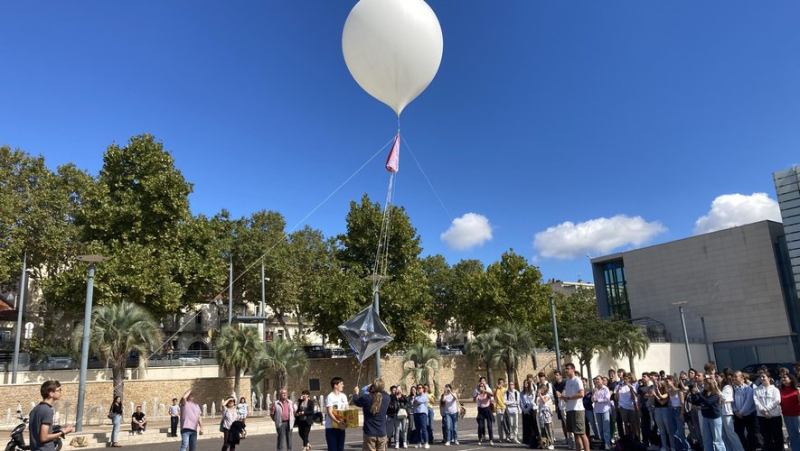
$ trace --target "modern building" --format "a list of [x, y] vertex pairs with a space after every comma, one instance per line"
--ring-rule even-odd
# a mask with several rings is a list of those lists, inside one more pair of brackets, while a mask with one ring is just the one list
[[[689, 342], [707, 342], [718, 366], [738, 369], [753, 363], [786, 363], [799, 360], [798, 330], [800, 322], [796, 286], [792, 274], [783, 224], [771, 221], [762, 221], [671, 242], [591, 259], [600, 316], [630, 321], [643, 327], [654, 341], [684, 342], [678, 303], [683, 303]], [[698, 366], [705, 362], [692, 362]]]
[[[800, 165], [789, 169], [773, 173], [773, 177], [781, 213], [785, 236], [785, 245], [791, 267], [792, 277], [795, 288], [800, 289]], [[795, 296], [800, 298], [800, 293], [795, 290]]]

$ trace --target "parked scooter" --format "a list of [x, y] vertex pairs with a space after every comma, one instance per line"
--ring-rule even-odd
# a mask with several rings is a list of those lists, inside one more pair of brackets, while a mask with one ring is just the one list
[[[15, 427], [11, 434], [11, 438], [5, 447], [5, 451], [30, 451], [30, 445], [25, 444], [24, 434], [28, 424], [29, 420], [28, 418], [24, 418], [21, 411], [17, 411], [18, 418], [21, 420], [21, 424]], [[54, 441], [55, 451], [60, 451], [63, 445], [60, 437]], [[58, 425], [53, 425], [52, 432], [60, 432], [62, 426]]]

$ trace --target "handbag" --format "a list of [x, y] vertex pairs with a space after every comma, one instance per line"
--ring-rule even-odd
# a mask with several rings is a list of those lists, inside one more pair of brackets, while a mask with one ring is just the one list
[[225, 418], [225, 417], [224, 414], [220, 422], [219, 429], [220, 432], [224, 432], [225, 430], [224, 426]]
[[107, 413], [107, 418], [111, 419], [111, 420], [115, 419], [116, 415], [116, 414], [112, 413], [114, 412], [110, 410], [108, 414]]
[[400, 419], [404, 419], [408, 417], [408, 413], [406, 409], [404, 408], [399, 408], [396, 415], [396, 418]]

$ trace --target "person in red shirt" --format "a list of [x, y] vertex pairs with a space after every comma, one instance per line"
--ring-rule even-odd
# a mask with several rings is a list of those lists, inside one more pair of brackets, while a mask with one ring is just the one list
[[781, 374], [780, 396], [781, 394], [781, 412], [783, 416], [786, 429], [789, 437], [790, 447], [791, 451], [800, 451], [800, 392], [797, 386], [797, 381], [794, 376], [787, 372]]
[[288, 399], [288, 394], [286, 389], [280, 389], [280, 399], [274, 402], [270, 409], [270, 414], [275, 424], [278, 437], [277, 450], [282, 451], [282, 445], [285, 440], [287, 451], [292, 451], [292, 430], [294, 426], [295, 414], [295, 404]]

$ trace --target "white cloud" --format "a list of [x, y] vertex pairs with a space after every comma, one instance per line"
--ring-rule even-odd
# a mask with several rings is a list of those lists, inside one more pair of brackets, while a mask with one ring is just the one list
[[638, 216], [632, 218], [625, 215], [619, 215], [609, 218], [599, 218], [576, 224], [568, 221], [535, 234], [533, 245], [543, 257], [550, 257], [560, 259], [569, 259], [583, 256], [588, 253], [595, 254], [604, 254], [623, 246], [639, 246], [651, 240], [654, 236], [667, 230], [659, 221], [649, 222]]
[[474, 213], [466, 213], [462, 217], [454, 219], [449, 229], [440, 235], [440, 239], [446, 243], [451, 249], [460, 250], [468, 249], [481, 244], [492, 239], [492, 228], [487, 217]]
[[780, 210], [777, 201], [770, 199], [766, 193], [755, 193], [751, 195], [735, 194], [721, 195], [712, 201], [711, 210], [705, 215], [696, 220], [694, 234], [702, 234], [746, 224], [757, 222], [768, 219], [781, 223]]

